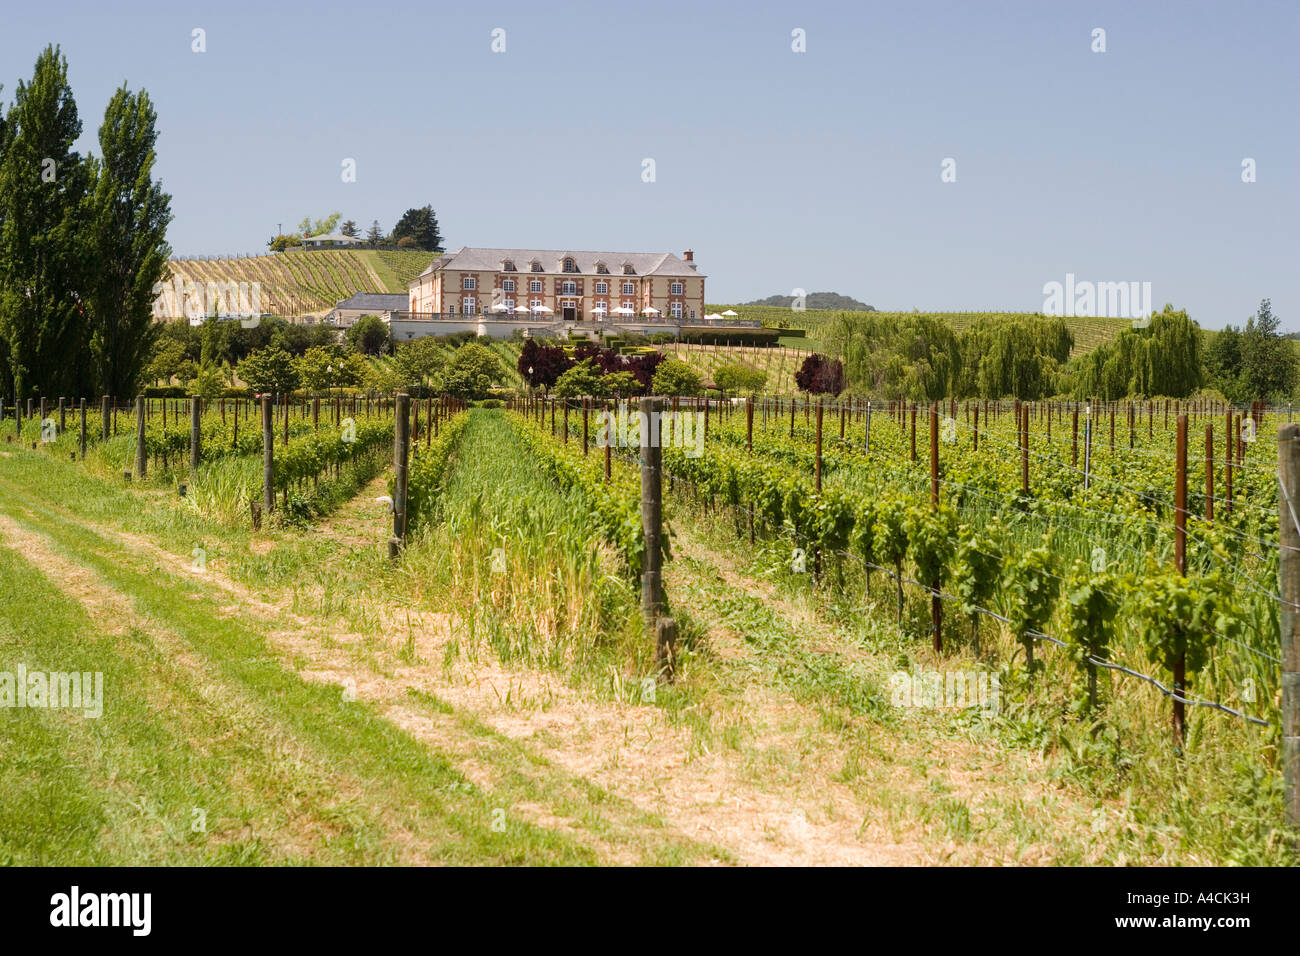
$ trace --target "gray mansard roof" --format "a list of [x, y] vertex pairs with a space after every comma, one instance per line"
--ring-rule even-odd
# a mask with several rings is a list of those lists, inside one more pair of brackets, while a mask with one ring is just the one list
[[431, 264], [421, 275], [427, 275], [435, 271], [449, 269], [469, 271], [502, 271], [504, 260], [511, 260], [519, 273], [529, 273], [534, 259], [540, 264], [544, 273], [563, 274], [563, 259], [572, 257], [578, 272], [569, 274], [597, 275], [597, 263], [603, 263], [613, 276], [622, 275], [624, 264], [630, 264], [637, 276], [699, 276], [704, 275], [672, 253], [644, 253], [463, 247], [446, 254]]
[[409, 295], [405, 293], [396, 294], [380, 293], [357, 292], [348, 298], [340, 301], [335, 306], [335, 310], [373, 310], [375, 314], [391, 310], [404, 311], [409, 307]]

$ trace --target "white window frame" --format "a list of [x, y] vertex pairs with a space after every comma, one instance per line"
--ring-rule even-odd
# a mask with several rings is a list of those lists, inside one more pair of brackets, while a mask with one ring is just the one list
[[516, 303], [514, 298], [504, 298], [503, 303], [507, 311], [505, 314], [513, 313]]
[[515, 292], [515, 279], [502, 279], [502, 291], [507, 292]]
[[475, 276], [464, 276], [462, 279], [462, 291], [476, 291], [476, 287], [477, 281]]
[[635, 295], [635, 282], [625, 281], [622, 285], [622, 295]]
[[595, 284], [595, 294], [600, 295], [604, 295], [608, 294], [608, 282], [604, 281], [597, 281]]
[[625, 300], [621, 302], [621, 308], [629, 309], [633, 310], [634, 315], [635, 313], [635, 302], [632, 300]]
[[533, 297], [530, 301], [529, 305], [530, 311], [535, 312], [545, 304], [542, 299], [538, 297]]
[[684, 291], [684, 284], [679, 281], [670, 283], [670, 295], [682, 295]]
[[577, 283], [573, 280], [564, 280], [561, 284], [561, 289], [560, 294], [567, 296], [577, 296]]
[[529, 290], [530, 294], [537, 293], [542, 293], [544, 290], [544, 285], [543, 280], [537, 279], [532, 279], [530, 282], [530, 286]]
[[477, 305], [475, 297], [464, 297], [462, 300], [462, 306], [463, 314], [468, 315], [474, 315]]
[[674, 319], [678, 319], [682, 318], [683, 308], [681, 302], [672, 302], [670, 305], [670, 313]]

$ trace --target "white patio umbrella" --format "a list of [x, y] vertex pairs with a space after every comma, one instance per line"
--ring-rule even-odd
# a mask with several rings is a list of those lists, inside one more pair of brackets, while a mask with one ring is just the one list
[[510, 307], [507, 306], [503, 303], [499, 303], [492, 306], [491, 311], [499, 313], [510, 311]]
[[525, 313], [529, 313], [531, 309], [527, 306], [521, 305], [515, 307], [513, 311], [517, 314]]
[[534, 311], [541, 313], [553, 313], [553, 310], [543, 305], [541, 306], [537, 306]]
[[648, 315], [657, 315], [661, 314], [661, 311], [653, 307], [647, 307], [643, 310], [643, 314]]
[[723, 318], [723, 315], [719, 313], [714, 313], [710, 314], [707, 314], [703, 317], [707, 320], [719, 320]]
[[724, 316], [738, 316], [738, 313], [729, 309], [720, 314]]
[[626, 307], [620, 307], [613, 310], [614, 313], [620, 315], [634, 315], [636, 314], [634, 310]]

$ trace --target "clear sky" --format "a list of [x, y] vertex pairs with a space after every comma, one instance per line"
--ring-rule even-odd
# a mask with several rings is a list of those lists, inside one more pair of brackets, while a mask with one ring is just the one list
[[[1300, 0], [1269, 2], [714, 2], [343, 3], [338, 0], [131, 4], [103, 2], [5, 3], [0, 38], [0, 79], [6, 104], [46, 42], [62, 44], [90, 150], [107, 100], [122, 81], [155, 97], [160, 128], [158, 173], [174, 200], [170, 240], [177, 255], [261, 252], [277, 227], [337, 210], [366, 228], [376, 218], [387, 232], [405, 208], [432, 203], [448, 245], [695, 252], [712, 302], [736, 302], [801, 289], [851, 294], [882, 309], [1037, 311], [1052, 280], [1150, 281], [1156, 307], [1170, 301], [1209, 328], [1242, 323], [1267, 296], [1288, 330], [1300, 330]], [[940, 182], [944, 158], [956, 160], [956, 182]], [[1256, 161], [1257, 182], [1242, 183], [1242, 160]], [[342, 182], [342, 162], [356, 160], [357, 182]], [[192, 52], [193, 29], [205, 30], [206, 53]], [[1091, 52], [1097, 27], [1106, 30], [1106, 53]], [[792, 51], [794, 29], [806, 30], [806, 53]], [[495, 28], [505, 30], [505, 52], [492, 52]], [[654, 182], [642, 181], [646, 158], [654, 160]]]

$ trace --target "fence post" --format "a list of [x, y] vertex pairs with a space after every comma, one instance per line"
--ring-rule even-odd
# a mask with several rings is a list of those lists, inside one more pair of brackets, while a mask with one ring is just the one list
[[408, 474], [410, 435], [409, 394], [398, 393], [395, 401], [394, 446], [393, 536], [389, 542], [389, 558], [396, 558], [405, 542], [406, 530]]
[[145, 400], [144, 395], [139, 395], [136, 401], [136, 435], [137, 439], [136, 452], [136, 473], [141, 480], [145, 479], [147, 472], [147, 448], [146, 443]]
[[202, 411], [200, 398], [194, 395], [191, 399], [191, 423], [190, 464], [191, 472], [197, 472], [199, 465], [201, 454], [200, 424]]
[[1281, 676], [1282, 758], [1285, 789], [1286, 821], [1289, 826], [1300, 827], [1300, 521], [1300, 496], [1296, 493], [1300, 484], [1300, 423], [1279, 426], [1279, 474], [1282, 492], [1279, 496], [1280, 592], [1282, 671]]
[[663, 607], [661, 526], [662, 518], [662, 451], [659, 439], [659, 421], [664, 399], [657, 397], [648, 397], [638, 400], [642, 426], [638, 428], [641, 463], [641, 513], [645, 550], [642, 573], [641, 601], [643, 614], [648, 627], [653, 627]]
[[107, 441], [110, 436], [110, 396], [104, 394], [101, 399], [101, 441]]
[[66, 413], [65, 398], [60, 396], [58, 405], [59, 415], [59, 429], [58, 433], [62, 435], [66, 429]]
[[265, 513], [269, 515], [275, 508], [274, 476], [274, 422], [270, 394], [263, 394], [260, 399], [263, 436], [264, 467], [263, 508]]
[[82, 397], [79, 402], [79, 413], [80, 419], [79, 438], [80, 456], [84, 462], [86, 451], [87, 440], [86, 433], [86, 400]]

